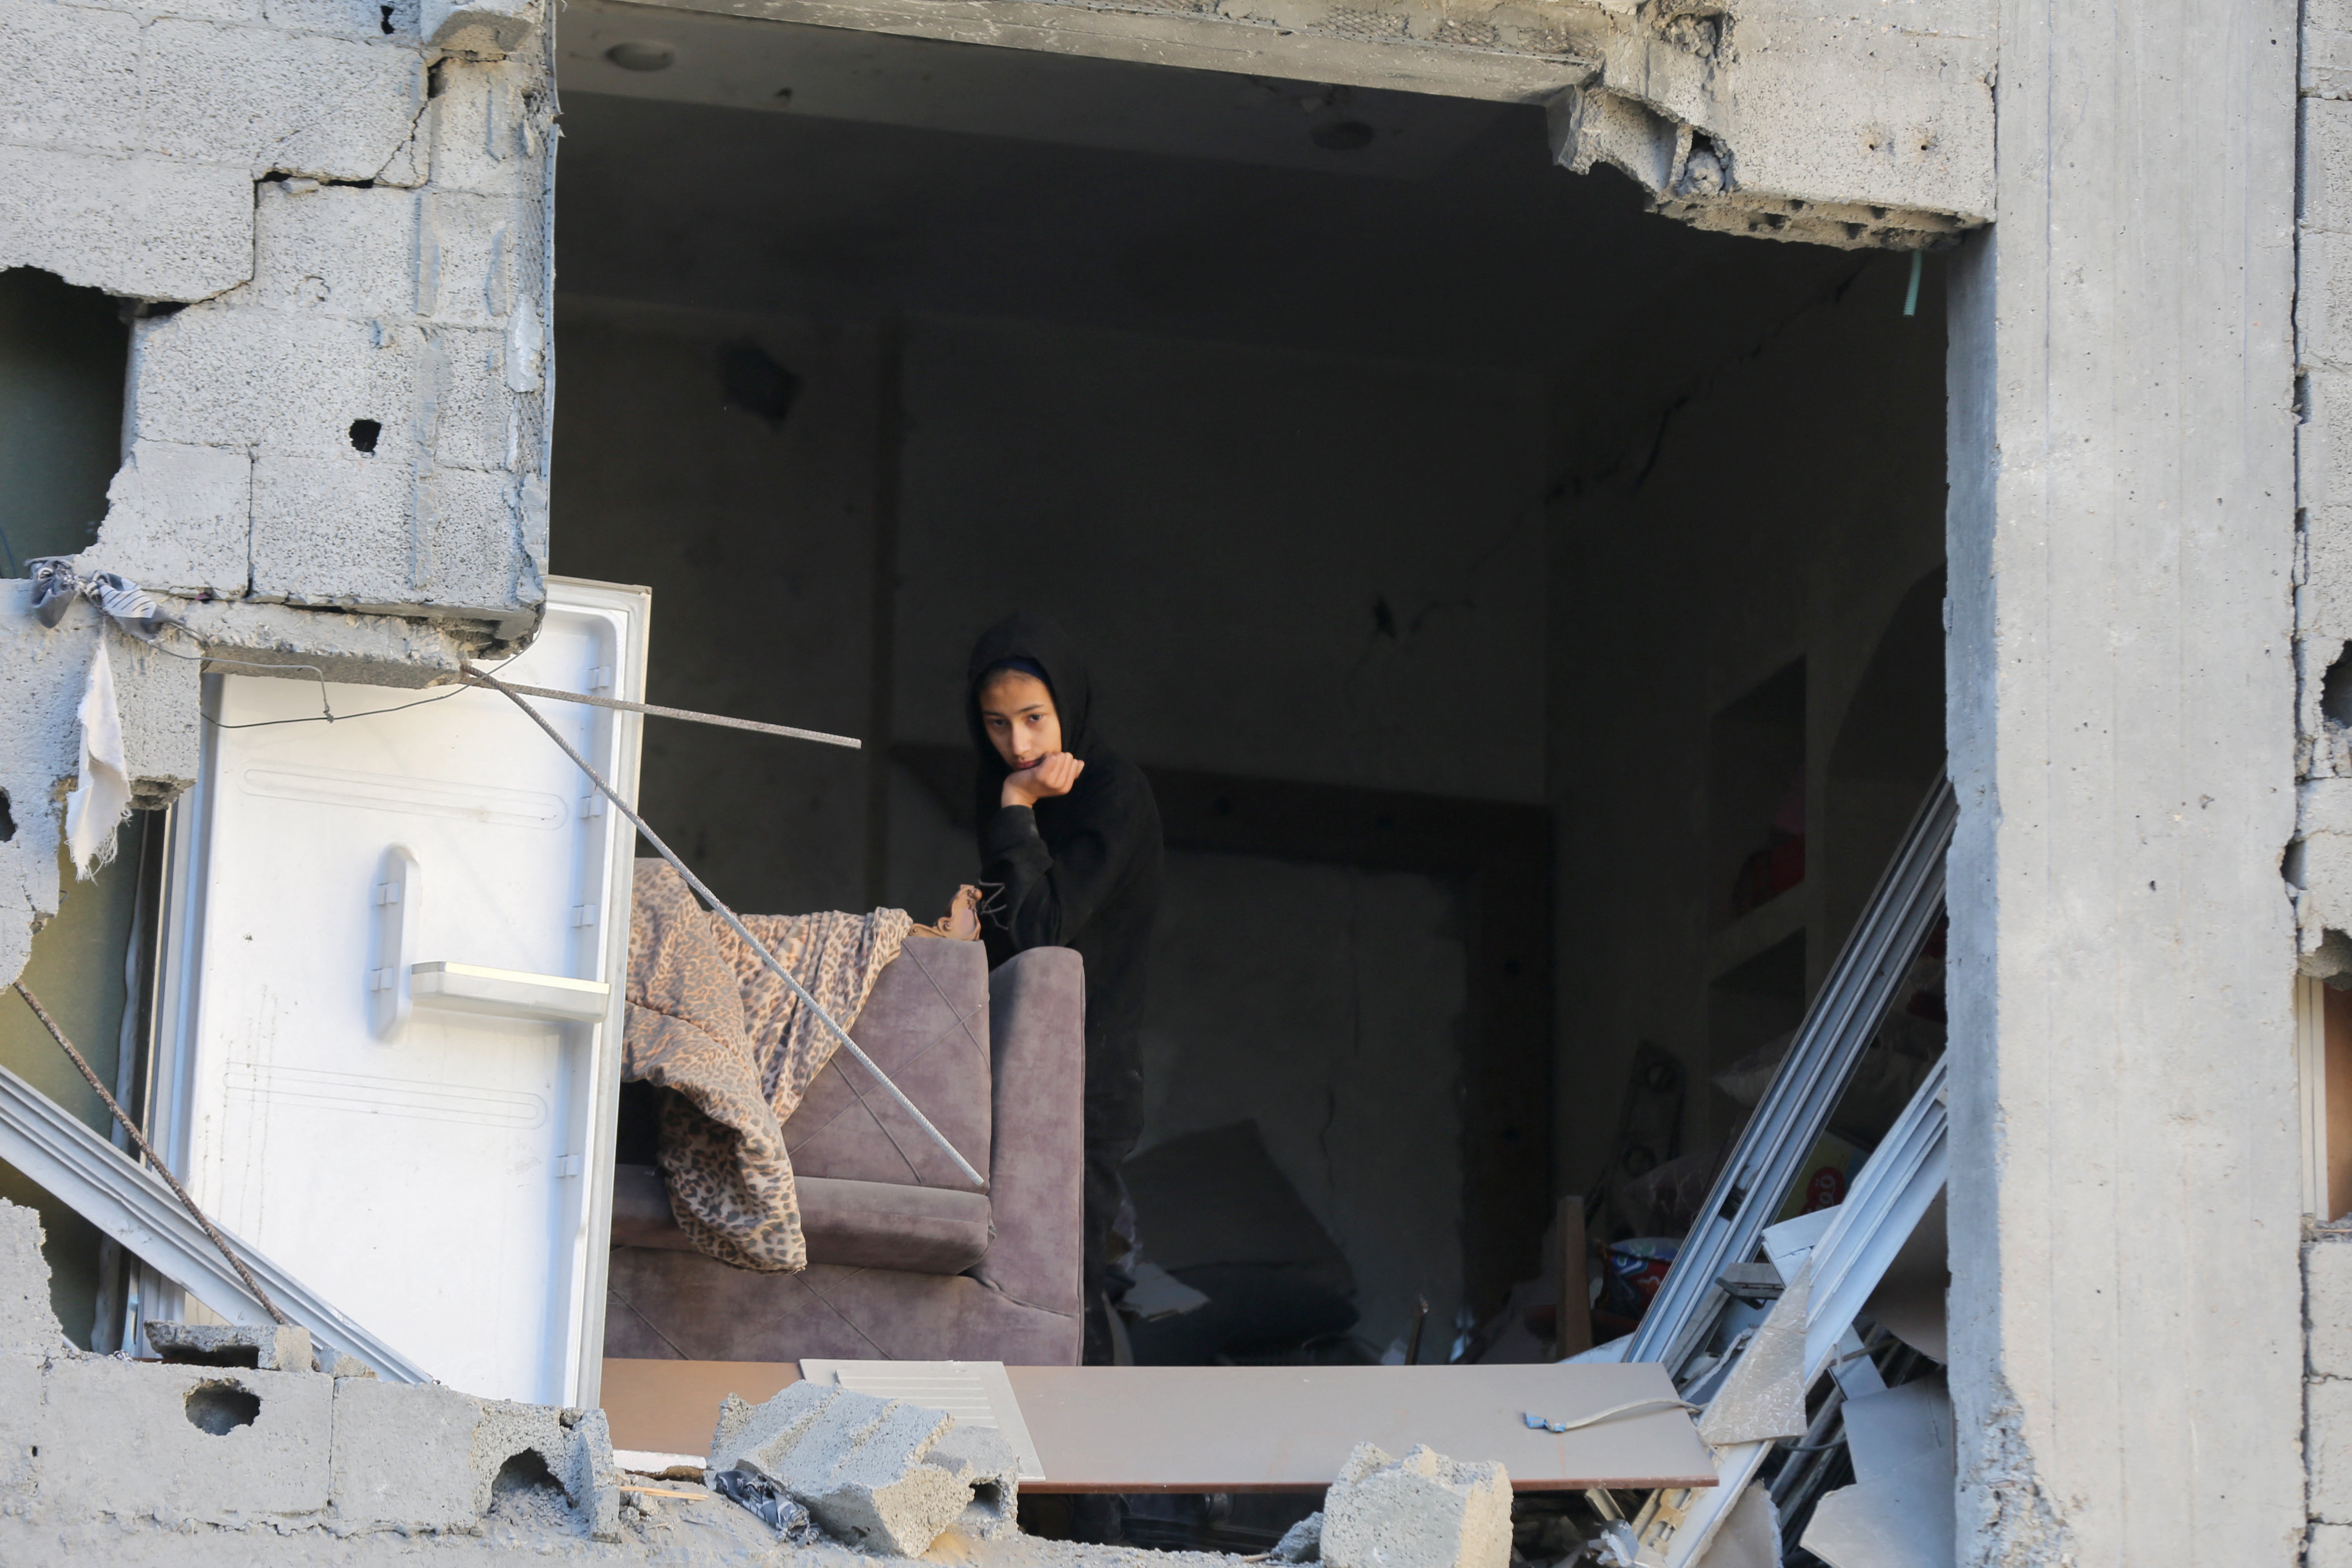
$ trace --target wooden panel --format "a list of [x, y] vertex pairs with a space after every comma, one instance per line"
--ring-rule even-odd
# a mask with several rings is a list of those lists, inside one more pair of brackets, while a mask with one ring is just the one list
[[2328, 1208], [2322, 1219], [2334, 1220], [2352, 1211], [2352, 993], [2326, 985], [2324, 991], [2324, 1069], [2326, 1117], [2324, 1192]]
[[[1635, 1400], [1674, 1397], [1673, 1386], [1656, 1364], [1391, 1367], [1010, 1367], [1005, 1370], [1047, 1478], [1023, 1485], [1031, 1492], [1305, 1490], [1327, 1486], [1356, 1443], [1369, 1440], [1397, 1456], [1422, 1443], [1456, 1459], [1501, 1462], [1517, 1490], [1714, 1486], [1716, 1470], [1687, 1415], [1671, 1406], [1649, 1406], [1561, 1435], [1527, 1428], [1522, 1411], [1569, 1421]], [[615, 1448], [705, 1453], [721, 1398], [730, 1391], [756, 1401], [797, 1380], [792, 1363], [606, 1360], [605, 1405]]]
[[752, 1403], [763, 1402], [800, 1378], [799, 1363], [604, 1358], [602, 1398], [614, 1449], [707, 1456], [715, 1432], [719, 1407], [726, 1395], [733, 1393]]

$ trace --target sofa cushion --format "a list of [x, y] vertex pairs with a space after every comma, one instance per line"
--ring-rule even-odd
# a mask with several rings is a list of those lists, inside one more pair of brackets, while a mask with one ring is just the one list
[[[885, 968], [850, 1032], [854, 1039], [922, 1110], [978, 1172], [990, 1171], [992, 1092], [988, 1011], [990, 983], [985, 950], [980, 942], [916, 936], [908, 938], [899, 956]], [[795, 1175], [804, 1186], [810, 1177], [968, 1189], [967, 1180], [898, 1103], [845, 1050], [816, 1075], [783, 1131]]]
[[[992, 1240], [991, 1203], [985, 1194], [803, 1175], [797, 1177], [803, 1229], [811, 1265], [879, 1268], [929, 1274], [960, 1274], [984, 1256]], [[612, 1245], [693, 1252], [693, 1244], [675, 1222], [660, 1171], [649, 1165], [615, 1166]]]

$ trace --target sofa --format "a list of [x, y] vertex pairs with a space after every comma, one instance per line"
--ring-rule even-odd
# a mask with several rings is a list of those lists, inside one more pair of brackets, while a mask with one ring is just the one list
[[657, 1166], [616, 1165], [604, 1352], [606, 1357], [775, 1362], [814, 1357], [998, 1361], [1013, 1364], [1075, 1364], [1079, 1358], [1084, 976], [1077, 953], [1058, 948], [1024, 952], [991, 973], [981, 942], [915, 936], [881, 973], [850, 1034], [988, 1181], [980, 1192], [845, 1051], [820, 1072], [783, 1129], [796, 1179], [810, 1266], [801, 1273], [768, 1274], [736, 1268], [698, 1252], [675, 1223]]

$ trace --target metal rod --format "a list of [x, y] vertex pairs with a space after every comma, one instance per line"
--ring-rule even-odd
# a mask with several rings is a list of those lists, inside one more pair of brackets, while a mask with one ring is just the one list
[[861, 739], [696, 711], [508, 682], [500, 684], [468, 663], [463, 667], [468, 685], [499, 685], [501, 689], [541, 698], [781, 736], [862, 751]]
[[985, 1190], [987, 1183], [937, 1127], [869, 1058], [795, 976], [748, 930], [738, 917], [683, 862], [586, 760], [514, 688], [467, 662], [460, 668], [475, 682], [503, 692], [551, 739], [681, 877], [824, 1024], [840, 1044], [899, 1104], [978, 1190]]
[[291, 1321], [276, 1306], [241, 1258], [152, 1150], [138, 1127], [133, 1123], [83, 1057], [30, 991], [19, 980], [12, 984], [113, 1116], [210, 1240], [232, 1266], [242, 1282], [276, 1324], [290, 1326]]

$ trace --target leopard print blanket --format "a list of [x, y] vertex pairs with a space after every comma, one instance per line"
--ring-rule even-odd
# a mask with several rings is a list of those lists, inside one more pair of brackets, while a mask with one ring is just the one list
[[[702, 908], [684, 881], [664, 860], [642, 859], [635, 868], [622, 1077], [649, 1081], [677, 1092], [664, 1095], [658, 1152], [676, 1219], [700, 1251], [732, 1266], [764, 1272], [793, 1272], [806, 1268], [805, 1244], [782, 1126], [839, 1045], [835, 1037], [732, 930]], [[885, 966], [897, 957], [914, 923], [904, 910], [878, 909], [865, 916], [841, 912], [742, 917], [746, 925], [845, 1028], [852, 1026]]]

